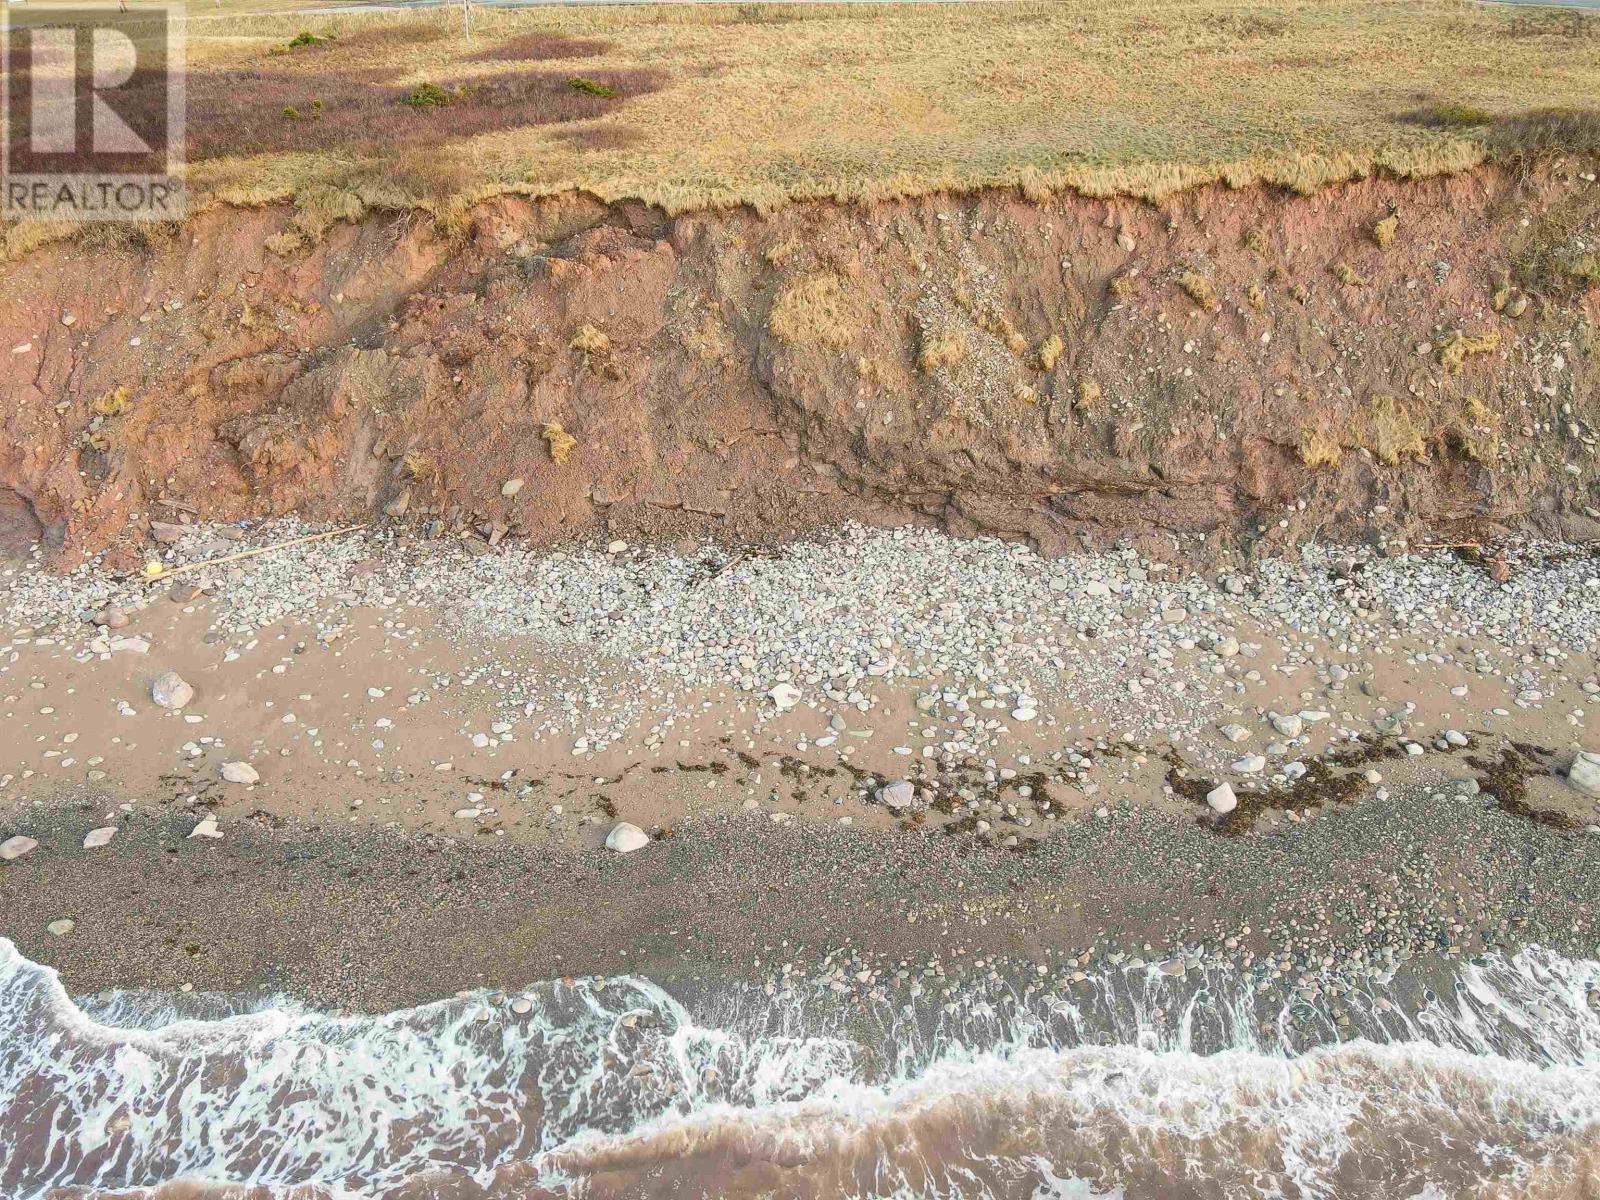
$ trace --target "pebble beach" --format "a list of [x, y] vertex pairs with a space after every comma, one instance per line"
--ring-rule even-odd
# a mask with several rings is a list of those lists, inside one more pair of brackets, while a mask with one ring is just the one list
[[[846, 1027], [887, 1009], [969, 1020], [974, 989], [1004, 989], [1012, 1004], [1117, 1010], [1126, 984], [1240, 998], [1239, 1027], [1289, 1046], [1357, 1040], [1418, 1017], [1461, 976], [1539, 952], [1578, 965], [1600, 957], [1600, 786], [1595, 758], [1600, 558], [1564, 545], [1437, 549], [1396, 556], [1312, 546], [1297, 558], [1196, 573], [1127, 551], [1052, 560], [1001, 541], [857, 527], [776, 549], [601, 544], [545, 552], [359, 532], [303, 542], [313, 529], [278, 522], [250, 528], [181, 527], [142, 578], [19, 566], [0, 577], [8, 637], [0, 683], [9, 736], [0, 773], [2, 935], [90, 1010], [138, 993], [221, 1010], [288, 998], [322, 1012], [385, 1014], [451, 1000], [517, 1019], [542, 1011], [531, 980], [648, 979], [680, 996], [730, 988], [782, 1003], [827, 1003]], [[1600, 972], [1563, 990], [1579, 1022], [1600, 1018]], [[1185, 1009], [1166, 1002], [1141, 1019], [1153, 1038]]]

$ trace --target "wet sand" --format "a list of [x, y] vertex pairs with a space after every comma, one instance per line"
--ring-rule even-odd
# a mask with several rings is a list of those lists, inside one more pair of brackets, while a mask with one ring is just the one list
[[[1031, 850], [980, 849], [935, 832], [843, 830], [740, 813], [685, 821], [671, 836], [629, 856], [485, 839], [458, 840], [396, 832], [274, 828], [271, 818], [235, 822], [226, 841], [191, 839], [177, 819], [129, 823], [111, 855], [77, 848], [98, 807], [54, 812], [36, 823], [41, 848], [0, 873], [4, 933], [32, 959], [57, 967], [74, 994], [121, 988], [288, 994], [315, 1004], [383, 1011], [481, 987], [508, 989], [563, 976], [639, 973], [661, 980], [697, 976], [756, 980], [822, 977], [824, 963], [849, 963], [848, 988], [865, 995], [893, 982], [897, 968], [935, 965], [950, 980], [997, 969], [1059, 971], [1142, 956], [1158, 962], [1190, 946], [1192, 962], [1295, 959], [1280, 986], [1378, 961], [1377, 947], [1453, 958], [1534, 943], [1582, 958], [1600, 953], [1600, 840], [1559, 830], [1424, 782], [1272, 832], [1226, 838], [1200, 823], [1125, 804], [1064, 828]], [[45, 929], [65, 916], [76, 923], [64, 938]]]

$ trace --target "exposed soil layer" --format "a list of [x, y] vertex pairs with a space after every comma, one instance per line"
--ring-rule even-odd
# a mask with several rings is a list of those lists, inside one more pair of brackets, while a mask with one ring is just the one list
[[61, 562], [111, 548], [114, 564], [136, 562], [149, 519], [229, 519], [295, 511], [313, 519], [417, 521], [486, 538], [714, 534], [742, 540], [788, 535], [847, 517], [1022, 536], [1049, 552], [1134, 536], [1152, 553], [1226, 555], [1303, 540], [1438, 536], [1462, 542], [1515, 526], [1576, 539], [1595, 536], [1593, 296], [1549, 268], [1592, 245], [1600, 186], [1573, 165], [1526, 174], [1489, 169], [1419, 183], [1372, 179], [1304, 198], [1254, 189], [1200, 188], [1161, 206], [1067, 195], [1036, 202], [1003, 191], [856, 207], [797, 205], [766, 217], [745, 211], [668, 218], [646, 206], [506, 199], [484, 204], [453, 237], [414, 217], [368, 216], [307, 239], [287, 208], [212, 209], [163, 239], [109, 249], [86, 240], [41, 249], [0, 274], [4, 440], [0, 444], [0, 532], [16, 547], [40, 534]]

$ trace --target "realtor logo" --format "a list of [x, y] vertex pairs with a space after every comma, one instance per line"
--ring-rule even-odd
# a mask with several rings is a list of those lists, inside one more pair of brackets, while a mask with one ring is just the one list
[[171, 220], [183, 215], [184, 63], [181, 11], [155, 5], [130, 11], [53, 7], [35, 10], [11, 3], [0, 24], [0, 213], [6, 219], [127, 220]]

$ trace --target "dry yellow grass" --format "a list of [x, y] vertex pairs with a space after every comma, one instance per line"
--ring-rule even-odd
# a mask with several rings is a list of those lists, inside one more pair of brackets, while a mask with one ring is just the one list
[[567, 432], [559, 422], [550, 422], [544, 426], [541, 436], [546, 443], [552, 460], [558, 465], [563, 465], [572, 451], [577, 445], [577, 439]]
[[1341, 261], [1335, 263], [1330, 267], [1330, 271], [1340, 283], [1350, 287], [1363, 287], [1366, 283], [1365, 279], [1347, 263]]
[[131, 390], [125, 385], [121, 385], [102, 395], [91, 403], [91, 412], [103, 417], [113, 417], [121, 415], [131, 406]]
[[1404, 405], [1391, 396], [1378, 394], [1371, 397], [1363, 414], [1362, 445], [1385, 465], [1396, 466], [1406, 457], [1421, 459], [1427, 453], [1421, 432]]
[[948, 369], [958, 365], [965, 360], [968, 350], [966, 339], [959, 329], [948, 329], [936, 335], [925, 335], [922, 341], [918, 358], [918, 369], [925, 374]]
[[1452, 432], [1453, 439], [1470, 458], [1490, 468], [1498, 465], [1502, 450], [1501, 427], [1502, 419], [1474, 396], [1465, 401], [1459, 427]]
[[1305, 466], [1314, 469], [1325, 466], [1337, 466], [1342, 458], [1342, 446], [1338, 439], [1323, 430], [1313, 429], [1306, 429], [1301, 432], [1298, 448], [1301, 459]]
[[784, 288], [775, 301], [769, 316], [769, 325], [774, 335], [787, 344], [800, 346], [813, 345], [840, 347], [854, 339], [860, 327], [860, 313], [836, 274], [818, 273], [797, 279]]
[[1197, 307], [1208, 311], [1217, 307], [1218, 301], [1214, 287], [1208, 279], [1194, 271], [1186, 271], [1178, 279], [1179, 286], [1190, 298]]
[[[248, 0], [191, 0], [190, 57], [196, 72], [315, 71], [317, 50], [273, 53], [302, 29], [342, 40], [380, 29], [363, 61], [406, 86], [527, 70], [530, 63], [466, 60], [513, 37], [544, 32], [604, 42], [603, 53], [536, 65], [591, 76], [645, 69], [665, 72], [663, 87], [629, 96], [592, 121], [492, 130], [428, 154], [308, 152], [213, 159], [191, 168], [197, 195], [247, 203], [295, 198], [307, 216], [296, 232], [308, 238], [355, 208], [421, 205], [446, 218], [487, 194], [586, 191], [604, 199], [641, 198], [674, 212], [747, 203], [766, 209], [803, 197], [866, 200], [988, 185], [1015, 185], [1034, 197], [1065, 189], [1156, 198], [1215, 179], [1237, 186], [1260, 180], [1302, 191], [1376, 170], [1421, 176], [1467, 168], [1486, 156], [1493, 127], [1407, 120], [1421, 103], [1502, 117], [1548, 106], [1592, 107], [1600, 90], [1594, 23], [1450, 0], [1284, 0], [1247, 6], [1225, 0], [1077, 0], [963, 5], [682, 5], [476, 10], [470, 44], [454, 11], [282, 15], [283, 0], [256, 0], [277, 15], [250, 15]], [[51, 235], [37, 228], [7, 234], [12, 254]]]
[[1499, 330], [1489, 330], [1481, 334], [1470, 335], [1460, 330], [1454, 330], [1441, 339], [1438, 354], [1440, 364], [1450, 373], [1461, 372], [1468, 356], [1493, 352], [1500, 344]]

